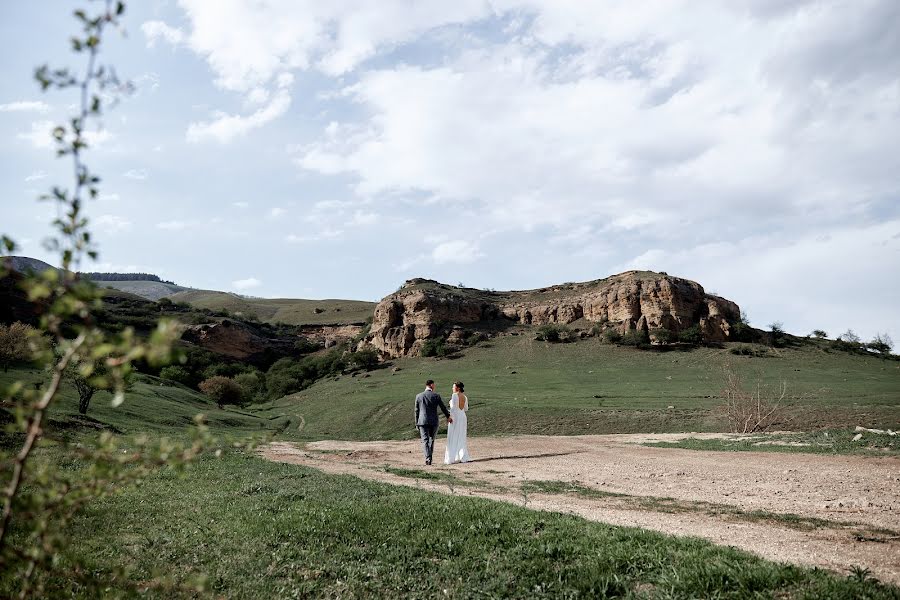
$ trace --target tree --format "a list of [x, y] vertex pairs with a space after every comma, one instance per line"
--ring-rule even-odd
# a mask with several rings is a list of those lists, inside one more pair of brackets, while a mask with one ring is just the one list
[[184, 385], [190, 386], [194, 380], [189, 370], [182, 366], [178, 365], [172, 365], [162, 368], [159, 374], [160, 378], [180, 383]]
[[698, 324], [683, 330], [678, 335], [678, 341], [682, 343], [694, 346], [699, 346], [703, 341], [703, 334]]
[[787, 341], [785, 332], [782, 323], [777, 321], [770, 324], [770, 333], [771, 345], [774, 347], [780, 348], [785, 346]]
[[366, 371], [370, 371], [376, 368], [380, 361], [380, 356], [377, 350], [374, 348], [368, 347], [370, 348], [364, 348], [353, 353], [349, 357], [349, 361], [352, 367], [360, 368]]
[[265, 381], [258, 370], [249, 372], [241, 373], [232, 378], [241, 387], [243, 399], [248, 402], [264, 399], [265, 393]]
[[65, 379], [71, 383], [75, 389], [78, 395], [78, 409], [80, 414], [86, 415], [88, 410], [91, 399], [97, 390], [106, 388], [101, 382], [106, 373], [105, 364], [101, 361], [90, 365], [79, 365], [71, 362], [67, 367], [64, 373]]
[[232, 379], [222, 376], [215, 376], [205, 380], [199, 384], [199, 389], [216, 404], [221, 410], [226, 404], [235, 405], [241, 405], [243, 402], [243, 390], [239, 384]]
[[889, 335], [880, 333], [873, 338], [873, 340], [866, 345], [867, 349], [874, 351], [884, 356], [890, 356], [893, 345], [893, 342]]
[[673, 342], [677, 339], [674, 333], [670, 330], [666, 328], [658, 328], [650, 331], [650, 337], [658, 343], [663, 345], [667, 345]]
[[828, 333], [823, 330], [819, 329], [816, 329], [812, 331], [812, 335], [818, 339], [823, 339], [827, 338], [827, 334]]
[[9, 366], [14, 363], [29, 361], [35, 356], [29, 344], [29, 340], [37, 335], [37, 331], [29, 325], [17, 321], [9, 325], [4, 325], [0, 324], [0, 364], [2, 364], [4, 372], [7, 372]]
[[[85, 164], [89, 123], [102, 116], [105, 101], [131, 88], [120, 82], [111, 66], [97, 64], [106, 30], [121, 27], [120, 19], [125, 9], [124, 2], [107, 0], [91, 16], [84, 10], [73, 11], [81, 32], [68, 39], [70, 49], [86, 58], [83, 73], [43, 65], [35, 70], [34, 76], [42, 91], [76, 89], [79, 99], [75, 114], [52, 130], [55, 155], [70, 162], [71, 182], [54, 186], [40, 198], [55, 205], [54, 235], [44, 245], [58, 253], [60, 268], [25, 274], [21, 282], [39, 322], [38, 333], [48, 338], [48, 347], [38, 349], [33, 360], [46, 369], [47, 379], [42, 386], [28, 386], [21, 380], [8, 387], [0, 401], [15, 416], [13, 440], [22, 440], [18, 449], [0, 448], [0, 464], [4, 465], [0, 538], [0, 564], [21, 587], [19, 597], [28, 597], [45, 572], [59, 567], [57, 559], [68, 541], [66, 525], [77, 510], [92, 498], [103, 496], [121, 484], [137, 481], [158, 466], [189, 461], [201, 451], [207, 437], [186, 445], [169, 443], [147, 437], [131, 441], [125, 451], [111, 435], [77, 445], [64, 439], [56, 443], [59, 452], [70, 452], [91, 467], [75, 479], [70, 471], [47, 462], [33, 468], [29, 457], [43, 443], [46, 417], [59, 392], [69, 365], [103, 361], [107, 374], [102, 384], [113, 393], [113, 407], [123, 403], [127, 378], [137, 359], [158, 367], [169, 361], [172, 344], [180, 332], [174, 322], [161, 321], [146, 341], [138, 340], [131, 328], [111, 336], [99, 328], [94, 313], [104, 293], [89, 280], [78, 277], [75, 269], [86, 259], [96, 259], [97, 253], [84, 211], [85, 202], [98, 197], [100, 178]], [[18, 247], [12, 238], [4, 234], [0, 238], [0, 256], [12, 255]], [[8, 259], [0, 261], [0, 278], [9, 275]], [[8, 535], [14, 522], [17, 533], [14, 539]], [[32, 477], [31, 485], [22, 485]]]

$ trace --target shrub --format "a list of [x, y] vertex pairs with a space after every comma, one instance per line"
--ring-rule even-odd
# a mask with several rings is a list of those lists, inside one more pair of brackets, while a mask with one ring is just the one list
[[863, 348], [860, 338], [852, 330], [848, 329], [847, 331], [836, 338], [832, 344], [835, 349], [841, 350], [847, 352], [860, 352]]
[[189, 386], [193, 384], [195, 380], [194, 377], [188, 369], [182, 366], [176, 365], [171, 365], [161, 369], [159, 375], [163, 379], [169, 380]]
[[269, 369], [265, 377], [268, 398], [272, 399], [300, 391], [311, 385], [320, 378], [342, 372], [346, 366], [342, 349], [335, 349], [323, 354], [308, 356], [300, 360], [283, 358], [275, 362]]
[[214, 376], [201, 382], [199, 386], [200, 391], [216, 403], [219, 408], [223, 408], [225, 404], [240, 405], [243, 403], [243, 391], [240, 385], [232, 379], [222, 376]]
[[650, 339], [648, 333], [642, 330], [629, 330], [621, 339], [621, 343], [622, 345], [638, 347], [650, 344]]
[[320, 344], [309, 338], [304, 337], [300, 337], [294, 344], [294, 349], [302, 354], [306, 354], [314, 352], [321, 348]]
[[369, 347], [357, 351], [351, 354], [349, 358], [350, 366], [353, 368], [359, 368], [369, 372], [377, 367], [380, 361], [380, 356], [378, 351], [374, 348]]
[[812, 336], [813, 336], [819, 339], [823, 339], [827, 338], [827, 334], [824, 330], [818, 329], [816, 329], [812, 331]]
[[658, 328], [650, 331], [650, 337], [660, 344], [667, 345], [676, 341], [677, 337], [672, 331], [666, 328]]
[[619, 332], [614, 329], [608, 329], [603, 335], [606, 342], [612, 344], [617, 344], [621, 342], [622, 336]]
[[877, 352], [883, 356], [890, 356], [893, 345], [892, 339], [886, 334], [877, 334], [873, 340], [866, 345], [866, 348], [871, 351]]
[[238, 384], [242, 390], [242, 396], [244, 400], [250, 402], [263, 400], [265, 396], [265, 381], [260, 372], [255, 371], [238, 374], [233, 378], [234, 382]]
[[425, 341], [422, 346], [422, 356], [427, 357], [442, 357], [448, 354], [444, 339], [439, 337], [440, 338], [432, 338]]
[[36, 334], [36, 330], [31, 326], [18, 321], [8, 325], [0, 325], [0, 363], [5, 373], [11, 364], [21, 362], [30, 362], [33, 358], [33, 353], [29, 345], [29, 338]]
[[729, 424], [731, 432], [744, 434], [765, 431], [785, 422], [786, 417], [785, 404], [787, 400], [787, 384], [783, 381], [777, 388], [771, 389], [757, 381], [755, 385], [745, 386], [740, 379], [730, 368], [726, 368], [725, 379], [725, 387], [722, 393], [723, 402], [720, 408]]
[[539, 341], [545, 341], [553, 343], [567, 343], [575, 340], [576, 337], [570, 329], [564, 325], [554, 324], [546, 324], [539, 327], [535, 335], [535, 339]]
[[683, 330], [678, 335], [678, 341], [682, 343], [695, 346], [699, 346], [703, 341], [703, 334], [698, 324]]
[[770, 340], [772, 347], [781, 348], [787, 345], [787, 338], [781, 322], [773, 322], [770, 326]]

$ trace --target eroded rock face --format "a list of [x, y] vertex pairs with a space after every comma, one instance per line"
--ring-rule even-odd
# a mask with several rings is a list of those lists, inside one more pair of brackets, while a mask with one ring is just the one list
[[371, 332], [366, 341], [390, 357], [419, 355], [425, 340], [447, 333], [451, 344], [453, 336], [460, 337], [459, 329], [450, 329], [455, 325], [477, 329], [496, 327], [500, 321], [513, 324], [537, 326], [550, 323], [567, 324], [583, 319], [589, 322], [610, 323], [625, 331], [637, 329], [648, 332], [662, 327], [677, 333], [697, 324], [709, 341], [726, 341], [729, 337], [732, 323], [740, 317], [740, 309], [734, 302], [706, 293], [699, 283], [659, 273], [630, 271], [598, 281], [568, 284], [529, 291], [493, 292], [450, 286], [423, 279], [410, 280], [397, 292], [383, 299], [376, 307]]
[[289, 354], [292, 349], [290, 342], [285, 340], [267, 338], [250, 326], [239, 322], [226, 319], [221, 321], [188, 327], [182, 335], [182, 340], [195, 344], [218, 354], [232, 358], [251, 361], [273, 354]]

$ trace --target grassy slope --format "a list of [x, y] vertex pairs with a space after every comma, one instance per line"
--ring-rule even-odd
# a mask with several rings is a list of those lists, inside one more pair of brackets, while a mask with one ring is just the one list
[[[151, 432], [175, 436], [183, 435], [188, 427], [192, 426], [194, 416], [202, 413], [207, 417], [209, 425], [215, 432], [238, 436], [260, 433], [272, 425], [267, 420], [233, 407], [222, 410], [201, 394], [182, 385], [148, 376], [138, 376], [131, 391], [127, 393], [125, 402], [119, 408], [112, 408], [110, 394], [106, 392], [97, 392], [91, 402], [87, 417], [82, 417], [77, 411], [78, 401], [74, 389], [66, 382], [62, 387], [60, 396], [51, 408], [49, 431], [51, 435], [68, 432], [79, 434], [104, 428], [130, 435], [145, 432]], [[15, 380], [23, 380], [28, 387], [34, 382], [47, 381], [43, 371], [12, 369], [6, 373], [0, 372], [0, 387], [4, 388]]]
[[[257, 316], [261, 321], [280, 322], [294, 325], [360, 323], [371, 317], [376, 303], [362, 301], [329, 299], [323, 300], [247, 298], [224, 292], [197, 290], [186, 290], [170, 296], [171, 300], [186, 302], [196, 307], [217, 310], [227, 309], [231, 312]], [[324, 310], [320, 313], [315, 312], [316, 308]]]
[[189, 289], [184, 287], [155, 281], [109, 281], [95, 280], [94, 282], [98, 287], [105, 288], [111, 288], [139, 296], [146, 299], [157, 300], [163, 297], [167, 297], [184, 290]]
[[[774, 563], [696, 539], [670, 537], [638, 529], [609, 526], [566, 515], [538, 512], [481, 499], [454, 497], [325, 474], [297, 466], [270, 463], [235, 452], [226, 452], [222, 459], [209, 458], [191, 467], [186, 478], [163, 472], [148, 479], [140, 487], [92, 504], [70, 529], [77, 541], [63, 557], [57, 577], [48, 583], [46, 596], [86, 598], [115, 596], [161, 598], [197, 597], [191, 584], [205, 579], [202, 597], [254, 598], [295, 597], [502, 597], [752, 598], [767, 597], [814, 598], [900, 598], [900, 590], [867, 580]], [[15, 582], [14, 573], [0, 574], [0, 596]]]
[[429, 376], [437, 381], [438, 391], [447, 396], [453, 380], [463, 379], [471, 399], [470, 430], [473, 435], [516, 433], [563, 434], [722, 430], [724, 425], [709, 413], [718, 403], [726, 363], [751, 382], [758, 377], [770, 384], [787, 381], [789, 394], [805, 396], [800, 403], [805, 428], [858, 425], [897, 428], [900, 421], [900, 366], [899, 362], [835, 352], [829, 353], [814, 345], [776, 351], [776, 357], [737, 357], [722, 349], [701, 348], [690, 352], [657, 353], [607, 345], [591, 338], [572, 344], [551, 345], [525, 335], [505, 337], [468, 349], [460, 359], [408, 359], [395, 361], [398, 373], [389, 368], [374, 371], [368, 376], [345, 376], [320, 382], [309, 389], [259, 408], [264, 416], [289, 415], [296, 424], [301, 414], [306, 424], [299, 438], [377, 439], [411, 436], [412, 400]]

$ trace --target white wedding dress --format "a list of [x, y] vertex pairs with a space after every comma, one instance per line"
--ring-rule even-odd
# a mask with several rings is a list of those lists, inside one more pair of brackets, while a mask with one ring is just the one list
[[454, 393], [451, 398], [450, 405], [450, 412], [453, 422], [448, 425], [447, 446], [445, 453], [444, 464], [450, 464], [460, 462], [468, 462], [471, 460], [467, 447], [467, 418], [466, 413], [470, 403], [467, 398], [464, 409], [459, 409], [459, 399], [458, 394]]

